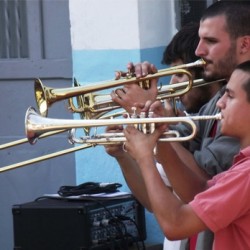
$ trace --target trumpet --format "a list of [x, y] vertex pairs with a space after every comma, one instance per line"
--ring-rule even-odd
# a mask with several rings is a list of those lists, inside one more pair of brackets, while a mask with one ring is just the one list
[[[196, 125], [194, 121], [201, 120], [222, 119], [220, 114], [209, 116], [196, 116], [174, 117], [167, 117], [153, 118], [151, 113], [147, 118], [143, 112], [140, 118], [135, 118], [136, 115], [131, 118], [125, 119], [112, 119], [90, 120], [81, 120], [59, 119], [47, 118], [39, 115], [33, 107], [29, 107], [27, 111], [25, 117], [25, 129], [26, 135], [30, 144], [35, 144], [40, 136], [44, 133], [51, 131], [63, 129], [68, 130], [85, 127], [100, 127], [114, 125], [134, 125], [138, 129], [145, 133], [152, 133], [154, 130], [156, 124], [162, 123], [173, 124], [180, 123], [184, 123], [191, 126], [192, 130], [191, 134], [183, 137], [179, 136], [178, 132], [168, 131], [162, 135], [164, 136], [160, 138], [159, 137], [159, 141], [167, 142], [172, 141], [186, 141], [192, 139], [196, 135], [197, 129]], [[121, 143], [127, 141], [123, 134], [110, 133], [105, 133], [107, 134], [95, 135], [86, 137], [81, 140], [81, 143], [89, 143], [95, 145], [102, 144], [108, 144]]]
[[84, 105], [80, 110], [74, 107], [72, 100], [70, 101], [71, 105], [71, 109], [75, 112], [82, 112], [86, 113], [86, 118], [95, 118], [89, 114], [91, 113], [98, 113], [106, 111], [111, 109], [118, 108], [113, 103], [110, 105], [104, 104], [104, 106], [100, 104], [104, 109], [98, 110], [94, 108], [93, 98], [97, 96], [89, 93], [96, 91], [100, 91], [105, 89], [114, 88], [123, 85], [133, 83], [137, 83], [143, 88], [150, 88], [150, 79], [158, 78], [175, 74], [186, 74], [189, 80], [189, 84], [183, 89], [177, 93], [172, 93], [165, 98], [171, 98], [182, 95], [189, 91], [192, 87], [193, 82], [191, 73], [186, 69], [193, 67], [201, 67], [205, 65], [205, 61], [201, 59], [191, 63], [177, 66], [165, 69], [160, 70], [154, 74], [150, 74], [142, 78], [136, 78], [132, 73], [128, 72], [124, 78], [117, 80], [106, 81], [102, 83], [85, 86], [79, 86], [79, 84], [75, 83], [77, 86], [69, 88], [62, 88], [56, 89], [44, 86], [40, 79], [36, 79], [34, 88], [35, 92], [35, 97], [36, 101], [39, 111], [42, 116], [47, 116], [49, 106], [58, 101], [78, 96], [83, 95], [83, 101]]

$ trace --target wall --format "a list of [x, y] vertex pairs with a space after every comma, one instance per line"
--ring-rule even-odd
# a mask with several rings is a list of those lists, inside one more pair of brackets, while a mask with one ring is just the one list
[[[159, 68], [161, 67], [161, 61], [163, 50], [175, 32], [174, 23], [175, 17], [174, 6], [174, 1], [168, 0], [115, 0], [69, 0], [70, 8], [71, 36], [72, 44], [73, 72], [74, 76], [82, 85], [86, 85], [109, 79], [113, 79], [115, 70], [126, 70], [126, 65], [129, 61], [138, 62], [147, 60], [153, 63]], [[119, 182], [123, 184], [122, 190], [129, 191], [121, 172], [115, 160], [106, 154], [102, 146], [97, 146], [92, 148], [76, 153], [76, 160], [77, 182], [79, 184], [87, 181], [108, 182]], [[147, 213], [147, 225], [148, 237], [147, 241], [151, 243], [158, 243], [163, 241], [163, 236], [152, 214]], [[109, 89], [106, 93], [110, 93]], [[75, 118], [79, 118], [76, 114]]]

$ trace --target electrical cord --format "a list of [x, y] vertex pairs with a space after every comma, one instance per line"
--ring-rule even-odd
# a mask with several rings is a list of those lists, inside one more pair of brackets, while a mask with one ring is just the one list
[[[135, 226], [137, 230], [138, 236], [138, 240], [141, 242], [142, 246], [142, 250], [145, 250], [146, 249], [145, 246], [143, 238], [136, 222], [128, 216], [122, 215], [118, 215], [117, 218], [122, 221], [127, 220], [131, 221]], [[135, 244], [136, 242], [137, 248], [138, 249], [140, 249], [140, 246], [139, 248], [137, 240], [134, 240]], [[131, 236], [132, 238], [132, 235]]]
[[[128, 250], [129, 240], [130, 239], [132, 239], [132, 242], [136, 243], [136, 246], [137, 250], [141, 250], [139, 249], [146, 250], [145, 245], [139, 229], [137, 223], [132, 219], [128, 216], [120, 214], [114, 215], [111, 212], [104, 204], [103, 202], [92, 197], [91, 199], [98, 204], [103, 207], [108, 214], [109, 214], [110, 218], [108, 219], [109, 221], [107, 225], [102, 225], [107, 231], [109, 226], [114, 226], [117, 231], [119, 238], [117, 239], [118, 238], [113, 239], [113, 244], [117, 245], [116, 246], [116, 249], [127, 250]], [[132, 235], [128, 234], [126, 224], [123, 222], [128, 220], [131, 221], [135, 226], [137, 230], [138, 236], [137, 240]], [[142, 246], [141, 249], [137, 241], [138, 239], [141, 242]], [[121, 243], [119, 245], [119, 241], [120, 239]], [[128, 212], [130, 211], [125, 211]]]
[[58, 194], [63, 197], [67, 197], [72, 196], [87, 194], [109, 193], [112, 193], [120, 191], [117, 189], [119, 188], [123, 185], [119, 183], [105, 183], [91, 182], [87, 182], [76, 186], [61, 186], [58, 191]]

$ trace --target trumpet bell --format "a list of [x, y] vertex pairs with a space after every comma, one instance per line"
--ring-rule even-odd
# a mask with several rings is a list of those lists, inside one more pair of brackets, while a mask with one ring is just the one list
[[[48, 100], [45, 90], [46, 92], [46, 90], [43, 85], [43, 84], [40, 79], [35, 79], [34, 88], [35, 94], [35, 98], [39, 111], [42, 116], [47, 116], [48, 112], [49, 102], [50, 104], [49, 98]], [[49, 92], [49, 89], [51, 88], [47, 88], [47, 92]]]

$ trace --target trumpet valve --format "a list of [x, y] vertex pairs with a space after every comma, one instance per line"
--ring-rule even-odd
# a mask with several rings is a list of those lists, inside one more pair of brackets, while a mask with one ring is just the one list
[[131, 111], [132, 111], [131, 115], [128, 117], [133, 118], [137, 118], [136, 107], [131, 107]]
[[[155, 125], [156, 124], [152, 123], [150, 125], [150, 133], [153, 133], [155, 129]], [[149, 118], [152, 118], [153, 117], [153, 113], [151, 110], [148, 115]]]
[[[132, 111], [131, 115], [129, 117], [133, 119], [138, 118], [136, 111], [136, 107], [132, 107], [131, 109]], [[134, 124], [134, 127], [137, 129], [139, 129], [139, 125], [138, 124]]]
[[[143, 123], [142, 122], [140, 129], [145, 135], [147, 132], [147, 124]], [[141, 119], [146, 118], [146, 113], [145, 112], [141, 112], [140, 114], [140, 118], [143, 118]]]

